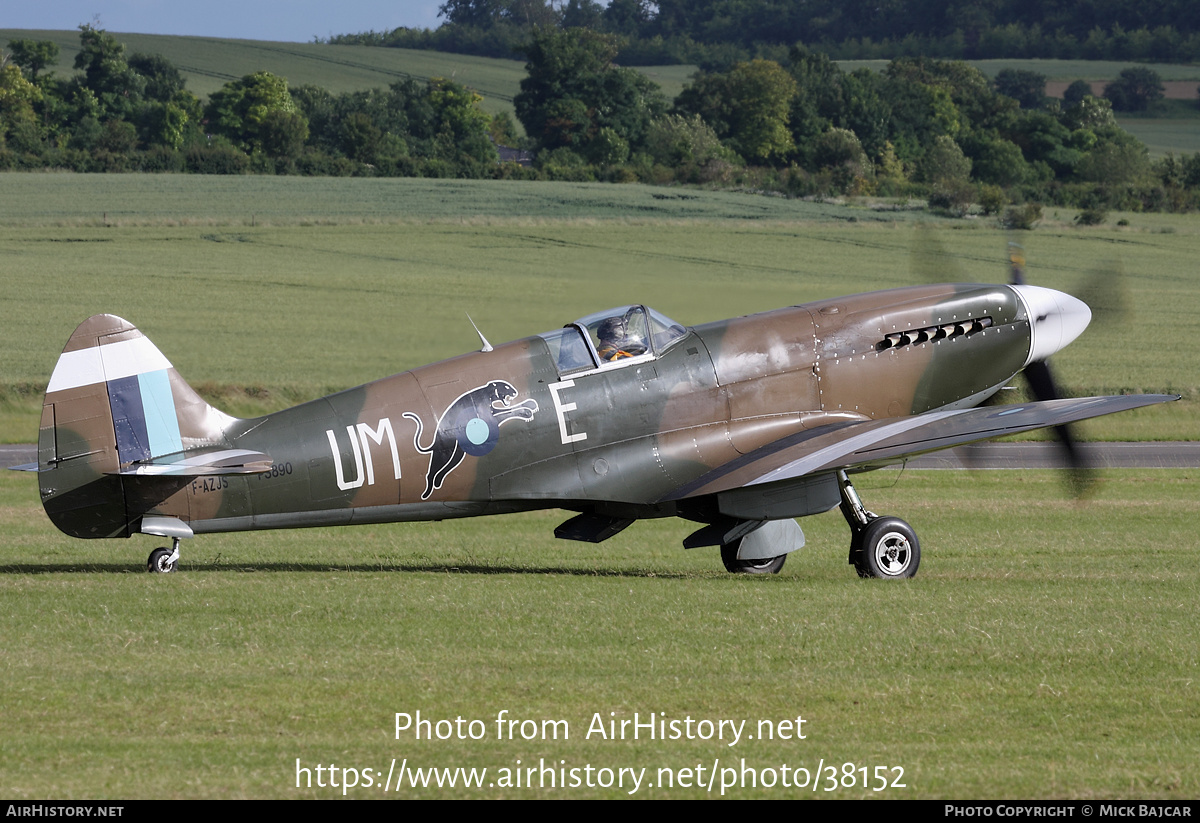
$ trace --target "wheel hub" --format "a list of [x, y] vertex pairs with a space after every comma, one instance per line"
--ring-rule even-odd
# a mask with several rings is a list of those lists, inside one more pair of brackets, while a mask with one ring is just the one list
[[911, 555], [911, 545], [905, 536], [897, 532], [889, 532], [880, 539], [876, 545], [876, 559], [881, 570], [887, 575], [897, 575], [903, 572], [909, 562]]

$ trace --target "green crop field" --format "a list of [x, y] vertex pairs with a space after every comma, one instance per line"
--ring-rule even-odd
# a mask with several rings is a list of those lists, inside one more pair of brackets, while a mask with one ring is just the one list
[[[0, 471], [0, 697], [5, 710], [0, 794], [12, 798], [640, 797], [1195, 798], [1199, 755], [1196, 521], [1200, 513], [1197, 471], [1105, 471], [1085, 502], [1069, 500], [1055, 473], [878, 471], [857, 482], [869, 508], [911, 521], [925, 550], [919, 576], [896, 584], [859, 580], [846, 562], [848, 530], [836, 511], [800, 521], [809, 540], [776, 578], [728, 576], [714, 550], [680, 548], [692, 525], [674, 519], [640, 522], [600, 546], [554, 540], [553, 528], [569, 514], [553, 511], [449, 522], [215, 535], [185, 541], [180, 574], [153, 577], [141, 571], [155, 538], [82, 542], [57, 533], [40, 509], [35, 475]], [[137, 323], [195, 386], [226, 411], [247, 416], [478, 347], [467, 313], [494, 342], [542, 331], [603, 307], [643, 301], [686, 324], [928, 278], [1003, 280], [1006, 236], [986, 220], [931, 220], [926, 213], [670, 188], [456, 181], [122, 175], [0, 174], [1, 434], [9, 441], [31, 441], [46, 379], [71, 329], [92, 312], [113, 311]], [[1194, 216], [1114, 214], [1104, 226], [1079, 230], [1065, 209], [1023, 234], [1030, 282], [1073, 290], [1094, 270], [1124, 268], [1133, 316], [1100, 320], [1054, 361], [1062, 382], [1075, 391], [1174, 390], [1185, 401], [1093, 422], [1089, 437], [1197, 439], [1197, 297], [1193, 281], [1200, 223]], [[608, 739], [598, 729], [654, 715], [669, 737]], [[431, 723], [421, 740], [395, 718], [418, 713]], [[917, 223], [935, 224], [935, 244]]]
[[[36, 429], [42, 387], [74, 325], [96, 311], [116, 312], [142, 327], [188, 379], [229, 412], [250, 415], [470, 350], [476, 343], [467, 312], [494, 342], [540, 332], [604, 307], [642, 301], [688, 325], [853, 292], [907, 285], [927, 279], [993, 282], [1005, 279], [1006, 235], [986, 220], [939, 221], [942, 252], [931, 268], [913, 271], [919, 212], [820, 204], [747, 194], [634, 186], [456, 181], [123, 175], [0, 174], [0, 280], [11, 321], [0, 328], [5, 360], [0, 377], [0, 439], [28, 443]], [[1200, 439], [1196, 400], [1200, 321], [1193, 275], [1200, 223], [1187, 215], [1124, 215], [1131, 225], [1077, 229], [1065, 211], [1048, 213], [1045, 226], [1023, 236], [1032, 282], [1078, 292], [1093, 271], [1125, 270], [1133, 316], [1101, 319], [1055, 362], [1061, 381], [1076, 394], [1166, 390], [1186, 395], [1182, 403], [1096, 421], [1084, 431], [1101, 439]]]
[[993, 77], [1005, 68], [1022, 69], [1046, 75], [1049, 81], [1107, 80], [1116, 78], [1122, 70], [1132, 67], [1147, 67], [1157, 72], [1164, 81], [1200, 81], [1200, 67], [1194, 65], [1161, 63], [1149, 64], [1115, 61], [1053, 60], [1046, 59], [1006, 60], [972, 60], [970, 63], [989, 77]]
[[1152, 158], [1162, 157], [1170, 153], [1177, 157], [1200, 152], [1200, 118], [1190, 119], [1124, 119], [1120, 121], [1121, 126], [1145, 144]]
[[[1152, 68], [1164, 81], [1200, 81], [1200, 67], [1194, 65], [1158, 63], [1150, 64], [1116, 61], [1060, 60], [1048, 59], [989, 59], [966, 61], [992, 79], [1003, 69], [1017, 69], [1035, 72], [1046, 76], [1049, 82], [1071, 82], [1078, 79], [1097, 81], [1115, 79], [1123, 69], [1137, 66]], [[860, 67], [867, 67], [877, 71], [884, 71], [889, 61], [885, 60], [853, 60], [837, 62], [847, 72]]]

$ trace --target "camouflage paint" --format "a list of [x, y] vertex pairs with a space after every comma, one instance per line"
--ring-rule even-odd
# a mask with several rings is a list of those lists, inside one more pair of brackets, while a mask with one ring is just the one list
[[143, 517], [173, 518], [201, 532], [449, 518], [544, 507], [561, 507], [599, 515], [597, 533], [615, 533], [623, 519], [677, 515], [709, 523], [723, 517], [766, 519], [800, 516], [836, 505], [832, 469], [765, 487], [758, 478], [813, 448], [835, 448], [849, 428], [977, 403], [1020, 371], [1031, 349], [1030, 323], [1015, 292], [1007, 286], [944, 285], [894, 290], [840, 298], [697, 326], [682, 333], [662, 351], [561, 374], [545, 338], [532, 337], [405, 372], [257, 419], [235, 420], [206, 405], [137, 329], [119, 318], [101, 314], [82, 323], [68, 342], [46, 395], [39, 441], [39, 477], [45, 511], [62, 531], [78, 537], [127, 536], [140, 530]]

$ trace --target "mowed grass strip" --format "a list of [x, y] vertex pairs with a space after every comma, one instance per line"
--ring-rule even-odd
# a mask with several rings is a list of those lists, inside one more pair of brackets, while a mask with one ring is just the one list
[[575, 219], [616, 220], [752, 220], [756, 221], [855, 220], [889, 222], [931, 218], [921, 210], [873, 210], [743, 192], [729, 192], [636, 185], [524, 181], [445, 180], [410, 178], [327, 178], [142, 174], [0, 173], [0, 226], [27, 227], [209, 225], [269, 225], [377, 223], [391, 224], [435, 220], [498, 221], [508, 219], [554, 220]]
[[[388, 771], [392, 757], [413, 767], [487, 768], [492, 780], [518, 763], [648, 769], [641, 797], [699, 797], [704, 790], [657, 786], [658, 768], [749, 767], [759, 772], [826, 764], [903, 767], [905, 786], [882, 796], [958, 798], [1194, 798], [1200, 722], [1195, 684], [1200, 645], [1195, 632], [1197, 477], [1192, 471], [1105, 472], [1090, 504], [1064, 499], [1059, 476], [1040, 472], [880, 472], [858, 484], [871, 508], [910, 519], [925, 546], [920, 575], [902, 583], [859, 580], [845, 561], [848, 531], [837, 512], [802, 520], [809, 541], [776, 578], [731, 577], [712, 551], [679, 548], [688, 525], [672, 520], [639, 523], [601, 546], [555, 541], [549, 533], [564, 513], [550, 512], [457, 522], [212, 536], [186, 542], [182, 572], [161, 578], [140, 571], [153, 540], [75, 541], [58, 534], [39, 514], [31, 476], [0, 475], [0, 695], [6, 710], [5, 746], [0, 751], [0, 786], [9, 797], [331, 797], [340, 789], [296, 788], [296, 763]], [[664, 719], [745, 720], [754, 740], [608, 740], [589, 730], [595, 720], [630, 720], [661, 712]], [[464, 788], [403, 789], [403, 797], [618, 797], [630, 788]], [[487, 725], [483, 740], [420, 740], [394, 731], [396, 711], [429, 719], [479, 719]], [[803, 716], [805, 740], [758, 740], [758, 720], [792, 720]], [[502, 710], [526, 725], [531, 739], [497, 739], [495, 719]], [[732, 790], [734, 797], [815, 796], [780, 785]], [[819, 798], [877, 796], [859, 786], [815, 793]], [[565, 720], [569, 737], [554, 739], [542, 721]], [[384, 797], [377, 787], [348, 789], [349, 797]]]

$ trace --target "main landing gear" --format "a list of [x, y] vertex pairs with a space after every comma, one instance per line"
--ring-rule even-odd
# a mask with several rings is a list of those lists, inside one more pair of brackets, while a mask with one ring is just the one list
[[149, 556], [147, 566], [149, 573], [170, 573], [175, 572], [180, 555], [180, 538], [174, 536], [171, 549], [160, 547], [153, 550]]
[[914, 577], [920, 562], [920, 544], [911, 526], [899, 518], [887, 516], [881, 517], [866, 509], [844, 470], [838, 471], [838, 479], [841, 498], [840, 509], [852, 531], [852, 537], [848, 562], [854, 565], [860, 577], [897, 579]]

